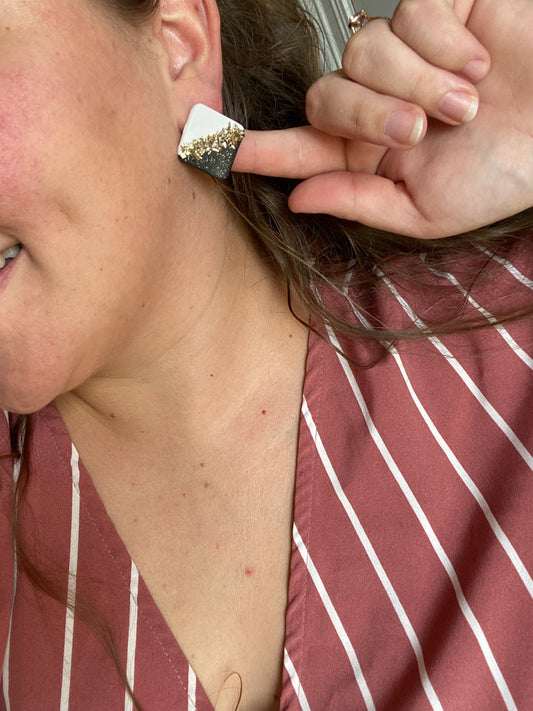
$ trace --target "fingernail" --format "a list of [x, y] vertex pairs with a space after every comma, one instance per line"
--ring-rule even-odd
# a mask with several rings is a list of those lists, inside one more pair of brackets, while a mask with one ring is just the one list
[[409, 111], [396, 111], [389, 114], [384, 125], [384, 134], [393, 141], [398, 144], [411, 145], [415, 145], [419, 140], [422, 134], [424, 126], [424, 120], [422, 115]]
[[475, 116], [477, 112], [479, 104], [478, 98], [469, 94], [457, 91], [451, 91], [444, 95], [439, 108], [442, 113], [452, 120], [461, 123], [465, 123], [471, 121]]
[[478, 81], [486, 75], [488, 67], [488, 63], [484, 60], [480, 59], [474, 59], [467, 63], [463, 70], [462, 74], [471, 81], [476, 82]]

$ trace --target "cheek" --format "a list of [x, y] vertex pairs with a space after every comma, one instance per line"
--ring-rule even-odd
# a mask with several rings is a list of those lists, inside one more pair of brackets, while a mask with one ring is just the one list
[[[54, 284], [52, 288], [46, 288], [37, 269], [32, 269], [31, 260], [23, 257], [24, 261], [19, 264], [19, 271], [0, 300], [1, 315], [0, 332], [0, 408], [21, 412], [30, 412], [41, 408], [61, 393], [76, 387], [98, 369], [101, 363], [106, 361], [116, 344], [122, 337], [132, 315], [115, 305], [113, 314], [89, 292], [90, 284], [76, 292], [72, 286]], [[100, 282], [102, 292], [109, 294], [111, 284]]]
[[0, 407], [20, 413], [32, 412], [49, 403], [62, 387], [61, 375], [64, 370], [61, 366], [60, 357], [64, 350], [65, 343], [58, 343], [58, 330], [45, 320], [38, 324], [35, 318], [35, 304], [29, 304], [34, 308], [26, 310], [30, 315], [24, 321], [4, 319], [0, 344]]
[[41, 117], [47, 113], [46, 100], [30, 82], [28, 77], [22, 71], [0, 73], [0, 80], [0, 174], [0, 229], [10, 226], [10, 221], [19, 219], [31, 204], [30, 196], [38, 194], [42, 181], [43, 156], [40, 150], [43, 140], [39, 126], [42, 121]]
[[[24, 244], [20, 269], [0, 298], [0, 405], [21, 412], [36, 409], [90, 375], [129, 334], [141, 304], [152, 295], [153, 274], [150, 268], [166, 233], [164, 210], [167, 181], [159, 166], [174, 160], [175, 137], [165, 115], [161, 117], [150, 108], [163, 102], [161, 96], [151, 94], [149, 77], [141, 73], [125, 82], [122, 78], [129, 75], [126, 52], [95, 51], [90, 73], [65, 50], [60, 62], [56, 54], [37, 53], [39, 65], [24, 65], [25, 59], [0, 74], [0, 236], [12, 235]], [[161, 136], [168, 136], [161, 146]]]
[[[127, 98], [117, 96], [120, 92], [96, 81], [76, 71], [68, 54], [59, 60], [56, 56], [44, 58], [37, 64], [28, 64], [0, 73], [0, 231], [22, 229], [22, 238], [26, 227], [41, 226], [51, 218], [51, 212], [62, 212], [64, 217], [74, 217], [76, 198], [79, 208], [84, 201], [79, 199], [84, 191], [94, 189], [120, 168], [121, 161], [111, 159], [112, 150], [128, 139], [128, 124], [117, 120], [121, 103], [126, 106]], [[110, 72], [108, 66], [101, 69], [100, 76]], [[109, 193], [106, 186], [100, 188], [100, 195]]]

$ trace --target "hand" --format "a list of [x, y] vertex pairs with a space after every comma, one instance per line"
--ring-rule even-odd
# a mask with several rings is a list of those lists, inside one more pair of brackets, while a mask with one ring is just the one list
[[[311, 89], [308, 111], [312, 127], [260, 134], [249, 133], [238, 156], [236, 169], [306, 179], [292, 193], [289, 204], [294, 211], [325, 212], [383, 229], [419, 237], [440, 237], [471, 230], [518, 212], [533, 205], [533, 161], [529, 160], [533, 146], [533, 50], [529, 39], [533, 25], [533, 4], [526, 0], [456, 0], [454, 7], [444, 0], [402, 0], [390, 24], [375, 19], [348, 42], [343, 61], [344, 70], [323, 78]], [[460, 125], [444, 113], [442, 98], [450, 89], [475, 99], [477, 91], [467, 78], [478, 81], [480, 104], [476, 119]], [[399, 142], [383, 134], [388, 115], [399, 110], [404, 116], [407, 142]], [[410, 138], [419, 144], [408, 150]], [[419, 135], [412, 131], [418, 121]], [[411, 117], [411, 132], [405, 117]], [[425, 137], [427, 116], [431, 117]]]

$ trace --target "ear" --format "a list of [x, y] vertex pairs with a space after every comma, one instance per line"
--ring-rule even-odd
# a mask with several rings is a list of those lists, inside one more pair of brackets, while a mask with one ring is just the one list
[[190, 110], [195, 103], [203, 103], [218, 111], [222, 109], [222, 62], [220, 32], [220, 20], [216, 0], [160, 0], [159, 17], [160, 23], [159, 38], [165, 52], [164, 63], [165, 79], [167, 83], [173, 111], [179, 130], [183, 129]]

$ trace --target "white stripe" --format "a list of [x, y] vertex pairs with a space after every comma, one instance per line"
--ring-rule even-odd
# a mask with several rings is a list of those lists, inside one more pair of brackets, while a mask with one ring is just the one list
[[6, 711], [11, 711], [11, 707], [9, 693], [9, 679], [10, 671], [9, 667], [10, 655], [10, 645], [12, 630], [13, 617], [17, 580], [17, 575], [16, 552], [15, 554], [15, 559], [12, 600], [11, 607], [8, 635], [6, 644], [2, 670], [3, 692], [4, 700], [6, 708]]
[[[17, 552], [15, 541], [13, 544], [13, 581], [12, 598], [8, 631], [2, 669], [2, 681], [4, 701], [6, 706], [6, 711], [11, 711], [11, 706], [9, 694], [10, 660], [10, 645], [12, 633], [13, 617], [18, 575]], [[15, 485], [18, 481], [20, 472], [20, 459], [15, 459], [13, 466], [13, 481]], [[4, 411], [7, 418], [9, 423], [8, 414]]]
[[533, 598], [533, 580], [516, 550], [503, 530], [492, 512], [488, 503], [475, 483], [468, 474], [434, 424], [418, 398], [414, 390], [397, 351], [391, 351], [404, 378], [405, 382], [414, 402], [430, 431], [459, 476], [473, 496], [481, 509], [494, 534], [500, 543], [523, 582], [531, 597]]
[[284, 666], [288, 674], [297, 697], [300, 707], [304, 711], [311, 711], [311, 709], [297, 673], [288, 653], [286, 647], [284, 650]]
[[480, 246], [476, 246], [480, 251], [486, 254], [493, 260], [505, 267], [518, 281], [528, 288], [533, 290], [533, 281], [520, 272], [514, 265], [507, 260], [501, 257], [497, 256], [493, 253], [487, 249]]
[[438, 709], [442, 711], [442, 707], [427, 674], [422, 650], [417, 635], [373, 547], [341, 485], [325, 449], [310, 412], [305, 397], [302, 404], [302, 412], [314, 441], [317, 450], [335, 491], [349, 518], [388, 596], [410, 642], [416, 657], [421, 682], [427, 697], [433, 709]]
[[[410, 394], [419, 412], [433, 436], [457, 473], [478, 504], [488, 523], [523, 582], [533, 599], [533, 579], [526, 568], [518, 553], [501, 527], [482, 493], [461, 464], [449, 445], [440, 433], [416, 394], [397, 349], [389, 341], [384, 341], [384, 344], [394, 358]], [[363, 326], [371, 329], [371, 325], [355, 306], [351, 303], [352, 310]]]
[[348, 657], [367, 709], [375, 711], [375, 706], [362, 671], [360, 664], [353, 646], [326, 589], [295, 524], [293, 524], [293, 538], [321, 599], [324, 606], [333, 624]]
[[[496, 318], [476, 301], [451, 273], [447, 272], [440, 272], [428, 266], [429, 271], [439, 277], [448, 279], [472, 305], [476, 309], [490, 322], [516, 355], [531, 369], [533, 369], [533, 358], [521, 348], [503, 325], [499, 324]], [[423, 261], [423, 254], [421, 258]]]
[[[488, 400], [477, 385], [468, 374], [464, 368], [458, 363], [451, 353], [436, 336], [428, 336], [428, 339], [446, 359], [462, 380], [475, 398], [506, 437], [529, 467], [533, 470], [533, 456], [522, 443], [516, 434], [500, 414]], [[381, 276], [404, 310], [418, 327], [422, 329], [427, 328], [420, 318], [419, 319], [407, 303], [394, 287], [388, 278], [387, 279], [379, 269], [375, 271]]]
[[71, 523], [69, 569], [69, 577], [67, 598], [69, 606], [66, 612], [62, 682], [60, 706], [60, 711], [68, 711], [69, 705], [74, 626], [74, 609], [76, 597], [76, 581], [78, 557], [80, 501], [79, 490], [79, 456], [73, 444], [72, 446], [71, 462], [72, 478], [72, 504]]
[[[484, 657], [507, 707], [510, 711], [516, 711], [516, 706], [509, 689], [484, 633], [465, 597], [455, 570], [452, 564], [434, 531], [427, 517], [402, 474], [375, 426], [348, 362], [338, 351], [337, 355], [361, 410], [370, 434], [390, 470], [419, 521], [452, 584], [459, 606], [479, 645]], [[341, 349], [340, 345], [331, 328], [327, 326], [329, 336], [332, 343], [337, 349]]]
[[[133, 559], [131, 562], [130, 585], [129, 625], [128, 632], [127, 661], [126, 674], [128, 682], [132, 691], [134, 691], [134, 681], [137, 638], [138, 606], [138, 592], [139, 574]], [[133, 700], [127, 690], [125, 692], [125, 711], [133, 711]]]
[[188, 711], [196, 711], [196, 698], [197, 678], [193, 669], [189, 664], [188, 675]]

